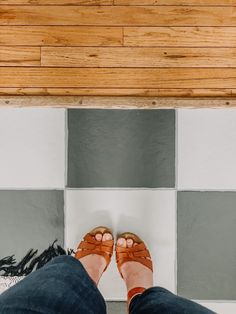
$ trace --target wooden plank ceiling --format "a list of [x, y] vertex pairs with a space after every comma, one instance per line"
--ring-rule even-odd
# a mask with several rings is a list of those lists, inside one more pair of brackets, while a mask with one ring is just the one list
[[42, 0], [0, 0], [0, 95], [53, 95], [156, 96], [236, 96], [236, 0]]

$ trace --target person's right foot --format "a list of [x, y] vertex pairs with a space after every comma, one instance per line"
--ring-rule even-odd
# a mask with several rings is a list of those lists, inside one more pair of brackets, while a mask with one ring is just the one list
[[[134, 261], [127, 261], [122, 264], [120, 268], [121, 273], [126, 284], [127, 290], [128, 291], [129, 291], [134, 288], [138, 287], [142, 287], [146, 289], [152, 287], [153, 285], [153, 273], [150, 268], [149, 268], [138, 262]], [[126, 239], [122, 237], [120, 237], [117, 241], [117, 247], [131, 248], [136, 245], [138, 244], [133, 241], [133, 239]]]
[[[80, 244], [76, 251], [75, 258], [79, 259], [82, 264], [93, 281], [98, 284], [101, 276], [106, 268], [110, 262], [111, 256], [113, 252], [113, 237], [112, 233], [109, 228], [103, 227], [98, 227], [90, 231], [80, 243]], [[92, 241], [87, 239], [87, 236], [94, 238]], [[95, 254], [100, 253], [102, 254]], [[81, 249], [80, 247], [81, 244]], [[86, 247], [87, 244], [87, 249]]]

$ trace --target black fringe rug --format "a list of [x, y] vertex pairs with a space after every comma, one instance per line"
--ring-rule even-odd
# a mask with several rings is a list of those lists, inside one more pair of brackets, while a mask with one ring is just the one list
[[15, 255], [7, 256], [0, 260], [0, 276], [26, 276], [34, 270], [40, 269], [42, 267], [56, 256], [65, 255], [70, 255], [75, 252], [72, 249], [64, 250], [60, 245], [56, 244], [57, 240], [55, 240], [48, 248], [38, 255], [37, 256], [38, 250], [30, 249], [26, 255], [22, 258], [20, 262], [16, 262]]

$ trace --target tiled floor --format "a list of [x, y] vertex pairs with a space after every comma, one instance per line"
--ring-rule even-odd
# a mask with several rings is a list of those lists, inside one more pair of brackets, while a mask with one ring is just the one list
[[[94, 227], [94, 221], [98, 225], [107, 225], [112, 226], [115, 233], [123, 232], [131, 227], [133, 232], [139, 233], [147, 242], [151, 249], [155, 265], [157, 265], [155, 272], [155, 282], [160, 285], [167, 287], [170, 291], [175, 291], [175, 243], [176, 239], [175, 220], [175, 191], [167, 190], [169, 191], [157, 190], [153, 191], [147, 190], [95, 190], [67, 190], [66, 195], [67, 204], [65, 215], [65, 232], [66, 246], [71, 247], [76, 246], [77, 242], [87, 230]], [[125, 299], [126, 293], [124, 286], [116, 267], [114, 258], [112, 264], [104, 275], [101, 281], [101, 289], [106, 298], [112, 300], [120, 300]], [[109, 288], [112, 281], [113, 289]]]
[[15, 254], [17, 258], [21, 258], [25, 255], [29, 248], [35, 248], [41, 251], [56, 239], [58, 239], [58, 244], [63, 244], [64, 240], [64, 215], [63, 210], [64, 206], [63, 191], [49, 190], [0, 190], [0, 226], [1, 234], [0, 247], [1, 257]]
[[[67, 247], [74, 247], [86, 231], [98, 224], [109, 225], [118, 233], [129, 229], [140, 234], [150, 247], [153, 257], [155, 269], [155, 284], [163, 286], [176, 293], [198, 301], [219, 313], [226, 314], [236, 313], [236, 227], [236, 110], [190, 109], [164, 110], [36, 109], [0, 109], [0, 233], [0, 258], [15, 253], [17, 258], [22, 257], [30, 247], [43, 250], [56, 239]], [[102, 279], [100, 287], [107, 300], [125, 300], [124, 285], [117, 272], [114, 261]], [[125, 307], [124, 303], [109, 303], [109, 313], [124, 313]], [[109, 289], [111, 281], [114, 289]]]
[[80, 188], [93, 187], [146, 187], [150, 188], [165, 187], [174, 187], [175, 183], [175, 115], [173, 110], [150, 111], [130, 110], [88, 110], [84, 109], [76, 110], [77, 109], [68, 111], [68, 126], [69, 130], [68, 151], [68, 187]]

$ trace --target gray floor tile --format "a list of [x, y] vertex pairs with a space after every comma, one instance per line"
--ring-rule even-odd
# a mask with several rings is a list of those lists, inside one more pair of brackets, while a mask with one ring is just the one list
[[192, 298], [202, 300], [236, 300], [236, 196], [236, 192], [178, 192], [178, 290], [178, 294]]
[[127, 303], [125, 302], [121, 302], [109, 301], [111, 302], [106, 302], [107, 304], [107, 313], [110, 314], [126, 314], [127, 312]]
[[25, 190], [0, 190], [0, 231], [1, 235], [0, 240], [0, 258], [14, 254], [16, 255], [17, 260], [22, 258], [30, 248], [39, 249], [39, 252], [45, 249], [56, 239], [58, 239], [58, 243], [63, 245], [64, 239], [64, 213], [63, 209], [64, 205], [63, 195], [63, 191]]
[[174, 187], [175, 155], [175, 110], [112, 110], [90, 109], [70, 109], [68, 113], [69, 141], [68, 146], [68, 187]]

